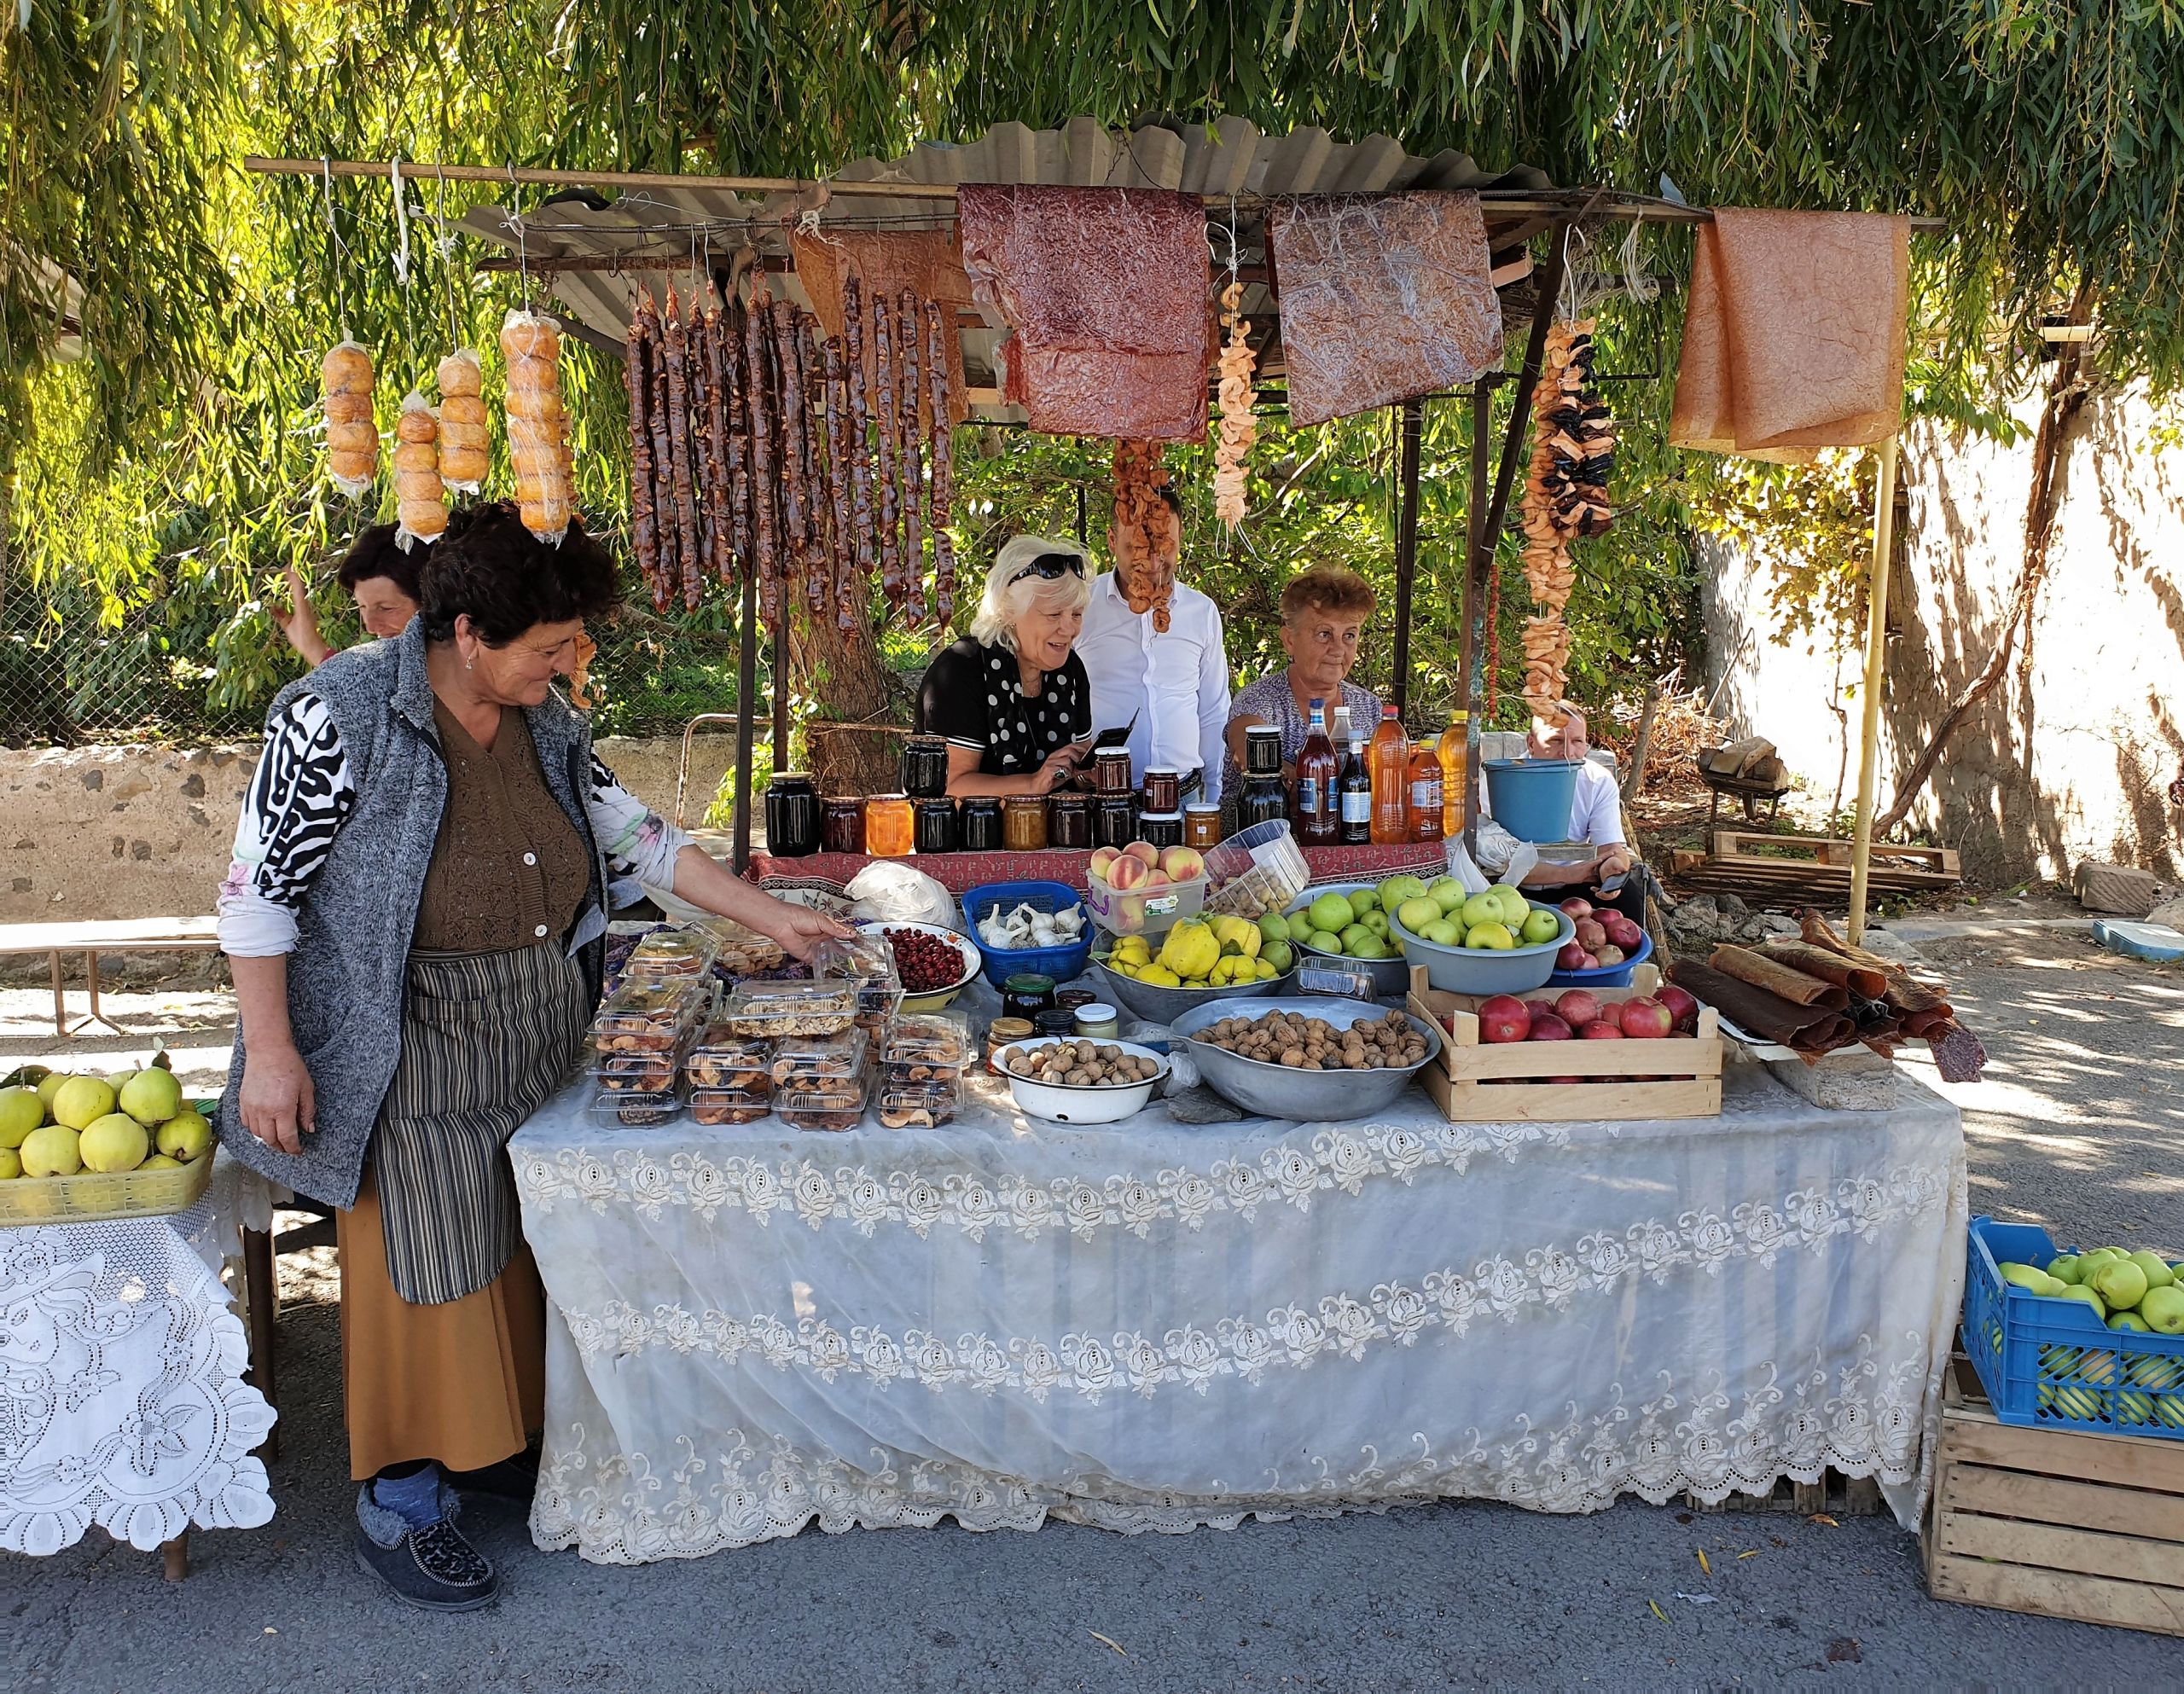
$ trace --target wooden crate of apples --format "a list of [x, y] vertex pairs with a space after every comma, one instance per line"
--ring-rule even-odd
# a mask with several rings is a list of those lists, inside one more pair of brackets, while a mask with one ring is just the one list
[[1641, 965], [1627, 989], [1541, 989], [1531, 995], [1468, 996], [1432, 989], [1422, 966], [1413, 969], [1409, 1009], [1448, 1030], [1450, 1039], [1420, 1076], [1450, 1122], [1671, 1119], [1719, 1114], [1724, 1047], [1716, 1012], [1661, 979], [1655, 966]]

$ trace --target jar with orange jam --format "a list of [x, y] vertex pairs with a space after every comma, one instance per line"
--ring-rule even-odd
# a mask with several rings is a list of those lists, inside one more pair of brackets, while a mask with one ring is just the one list
[[912, 855], [915, 846], [915, 809], [911, 799], [905, 792], [867, 797], [864, 806], [864, 851], [873, 857], [900, 857]]

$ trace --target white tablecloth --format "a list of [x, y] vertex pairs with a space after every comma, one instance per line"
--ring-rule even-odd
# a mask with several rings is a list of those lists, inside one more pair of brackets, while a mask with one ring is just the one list
[[1914, 1524], [1960, 1289], [1966, 1223], [1964, 1152], [1957, 1111], [1911, 1082], [1891, 1113], [1823, 1112], [1750, 1067], [1732, 1069], [1722, 1117], [1677, 1123], [1449, 1125], [1418, 1090], [1369, 1123], [1177, 1125], [1160, 1109], [1108, 1128], [1063, 1128], [983, 1108], [938, 1131], [795, 1134], [778, 1126], [619, 1128], [588, 1114], [581, 1086], [562, 1094], [514, 1142], [526, 1226], [550, 1297], [544, 1468], [531, 1524], [537, 1543], [609, 1563], [697, 1556], [821, 1526], [1036, 1527], [1048, 1516], [1136, 1532], [1472, 1495], [1556, 1511], [1594, 1511], [1631, 1492], [1658, 1503], [1687, 1488], [1709, 1501], [1836, 1469], [1880, 1479], [1899, 1520]]
[[275, 1415], [256, 1388], [241, 1380], [248, 1362], [246, 1333], [218, 1275], [223, 1260], [238, 1250], [240, 1227], [265, 1228], [270, 1221], [270, 1193], [255, 1175], [224, 1158], [198, 1205], [176, 1215], [71, 1225], [0, 1227], [0, 1549], [45, 1555], [74, 1544], [93, 1523], [148, 1552], [188, 1528], [251, 1528], [267, 1523], [274, 1511], [264, 1470], [253, 1453], [271, 1429]]

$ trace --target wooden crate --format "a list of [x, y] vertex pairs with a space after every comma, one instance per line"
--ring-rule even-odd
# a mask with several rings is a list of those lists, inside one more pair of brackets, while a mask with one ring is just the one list
[[1923, 1542], [1928, 1589], [1936, 1598], [2184, 1636], [2184, 1442], [2004, 1424], [1995, 1418], [1968, 1363], [1960, 1357], [1947, 1378], [1936, 1479]]
[[[1451, 1122], [1557, 1122], [1680, 1118], [1717, 1115], [1721, 1108], [1721, 1074], [1725, 1045], [1713, 1007], [1701, 1008], [1696, 1039], [1486, 1044], [1481, 1040], [1476, 1014], [1478, 998], [1433, 990], [1421, 966], [1413, 967], [1408, 1009], [1447, 1032], [1441, 1052], [1419, 1075], [1426, 1089]], [[1659, 972], [1652, 965], [1641, 965], [1629, 988], [1589, 989], [1602, 1002], [1620, 1001], [1651, 992], [1658, 986]], [[1548, 1079], [1569, 1076], [1617, 1078], [1575, 1084]], [[1656, 1082], [1624, 1080], [1633, 1073], [1670, 1077]], [[1519, 998], [1554, 997], [1560, 990], [1542, 989]]]
[[1889, 1510], [1878, 1482], [1869, 1477], [1850, 1477], [1828, 1466], [1816, 1483], [1804, 1483], [1787, 1477], [1778, 1479], [1770, 1493], [1763, 1495], [1736, 1493], [1715, 1504], [1706, 1504], [1687, 1492], [1685, 1507], [1697, 1513], [1769, 1512], [1804, 1517], [1822, 1512], [1839, 1517], [1878, 1516]]

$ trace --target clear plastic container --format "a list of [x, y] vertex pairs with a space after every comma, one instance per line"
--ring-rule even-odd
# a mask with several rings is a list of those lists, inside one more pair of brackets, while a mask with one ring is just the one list
[[823, 939], [814, 950], [811, 964], [814, 978], [822, 983], [849, 982], [857, 984], [858, 1025], [876, 1031], [897, 1011], [904, 995], [892, 949], [883, 937], [861, 934], [848, 937]]
[[673, 1121], [681, 1110], [681, 1095], [672, 1088], [662, 1092], [637, 1094], [602, 1090], [596, 1092], [588, 1109], [591, 1117], [624, 1126], [645, 1128]]
[[839, 1086], [863, 1087], [869, 1052], [868, 1038], [863, 1030], [853, 1028], [845, 1033], [825, 1036], [785, 1038], [776, 1043], [769, 1073], [777, 1091], [792, 1091], [806, 1088], [827, 1089]]
[[760, 1088], [724, 1087], [692, 1087], [688, 1099], [689, 1116], [698, 1123], [708, 1125], [741, 1124], [759, 1121], [769, 1116], [773, 1109], [773, 1097], [770, 1082]]
[[841, 1132], [854, 1129], [862, 1124], [868, 1093], [862, 1076], [854, 1081], [818, 1088], [776, 1090], [773, 1106], [785, 1124], [798, 1130]]
[[1203, 908], [1207, 880], [1203, 875], [1179, 882], [1165, 879], [1149, 887], [1140, 882], [1119, 890], [1088, 869], [1084, 906], [1094, 924], [1114, 935], [1160, 934], [1199, 914]]
[[591, 1043], [601, 1053], [642, 1051], [672, 1051], [710, 1007], [713, 995], [710, 982], [701, 979], [653, 980], [625, 980], [595, 1014], [591, 1027]]
[[639, 1049], [600, 1055], [587, 1072], [595, 1078], [601, 1093], [641, 1094], [670, 1093], [675, 1088], [683, 1056], [679, 1049]]
[[1310, 883], [1310, 869], [1287, 820], [1276, 819], [1256, 824], [1228, 838], [1204, 854], [1205, 868], [1214, 890], [1205, 906], [1215, 913], [1258, 918], [1269, 912], [1282, 912]]
[[881, 1125], [887, 1128], [935, 1128], [954, 1120], [960, 1107], [961, 1092], [959, 1085], [932, 1082], [901, 1085], [882, 1083], [873, 1106]]
[[774, 1054], [773, 1043], [764, 1038], [738, 1036], [717, 1021], [699, 1033], [683, 1059], [683, 1076], [694, 1088], [743, 1088], [762, 1083], [770, 1088], [770, 1067]]
[[719, 950], [719, 937], [700, 926], [674, 927], [662, 926], [640, 937], [623, 965], [624, 980], [692, 980], [706, 976]]
[[851, 1028], [859, 1014], [858, 984], [846, 982], [773, 981], [744, 983], [735, 988], [721, 1008], [717, 1021], [730, 1033], [740, 1036], [777, 1038], [838, 1035]]
[[931, 1013], [900, 1016], [889, 1026], [880, 1044], [880, 1081], [883, 1088], [905, 1089], [944, 1088], [952, 1097], [959, 1094], [963, 1071], [972, 1061], [973, 1047], [967, 1024], [959, 1018]]
[[699, 926], [715, 938], [717, 949], [716, 964], [739, 978], [780, 967], [787, 956], [781, 943], [729, 919], [712, 918]]

